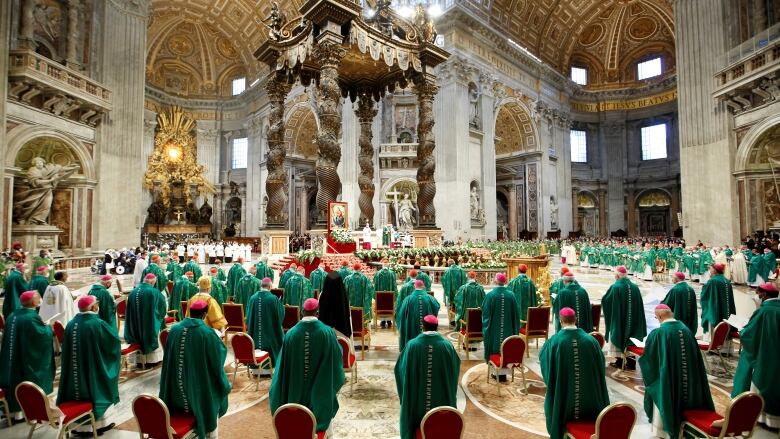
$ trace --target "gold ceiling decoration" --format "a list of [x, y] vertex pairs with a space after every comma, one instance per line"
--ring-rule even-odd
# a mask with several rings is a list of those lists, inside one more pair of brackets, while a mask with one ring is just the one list
[[596, 207], [596, 202], [595, 198], [590, 195], [586, 193], [579, 193], [577, 196], [577, 204], [578, 208], [588, 209]]
[[639, 200], [639, 207], [665, 207], [671, 205], [671, 201], [670, 197], [666, 194], [662, 192], [658, 191], [651, 191], [642, 195]]
[[[159, 188], [160, 199], [167, 209], [170, 202], [170, 191], [172, 183], [183, 183], [186, 188], [195, 186], [200, 194], [207, 193], [211, 194], [216, 193], [216, 188], [202, 176], [206, 171], [205, 167], [197, 163], [197, 151], [196, 140], [193, 134], [195, 127], [195, 121], [186, 116], [180, 107], [174, 106], [164, 112], [160, 110], [158, 118], [158, 130], [155, 136], [154, 150], [148, 161], [148, 166], [144, 179], [144, 187], [151, 191]], [[192, 201], [190, 191], [186, 190], [187, 203]]]

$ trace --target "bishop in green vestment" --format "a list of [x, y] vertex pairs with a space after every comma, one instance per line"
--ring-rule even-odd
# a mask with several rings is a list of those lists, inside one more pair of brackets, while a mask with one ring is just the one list
[[167, 282], [167, 278], [164, 271], [159, 265], [160, 259], [159, 255], [153, 255], [151, 259], [152, 262], [146, 267], [142, 273], [142, 276], [146, 277], [149, 274], [154, 274], [156, 278], [156, 282], [155, 286], [159, 292], [168, 292], [167, 288], [168, 286]]
[[562, 308], [569, 308], [574, 309], [576, 316], [576, 326], [581, 329], [589, 333], [593, 331], [591, 304], [586, 290], [579, 285], [573, 283], [574, 277], [573, 273], [569, 272], [564, 275], [564, 287], [558, 290], [558, 293], [552, 301], [552, 307], [554, 324], [556, 332], [560, 330], [560, 324], [559, 313]]
[[711, 276], [702, 289], [701, 294], [701, 306], [702, 310], [701, 319], [701, 325], [705, 333], [707, 333], [723, 320], [728, 319], [730, 315], [736, 313], [733, 291], [731, 283], [723, 274], [725, 267], [722, 263], [715, 263], [710, 268]]
[[767, 280], [764, 276], [765, 269], [765, 265], [766, 261], [764, 257], [758, 253], [758, 250], [754, 248], [752, 251], [752, 255], [749, 259], [750, 264], [748, 270], [748, 284], [754, 286]]
[[308, 299], [304, 305], [304, 318], [285, 334], [277, 366], [274, 371], [269, 396], [270, 410], [272, 414], [281, 406], [288, 403], [297, 403], [305, 406], [313, 412], [317, 423], [316, 428], [318, 432], [326, 431], [339, 408], [337, 394], [345, 381], [342, 359], [342, 349], [337, 340], [335, 330], [317, 319], [318, 303], [317, 299]]
[[[177, 311], [177, 316], [181, 311], [181, 301], [189, 301], [190, 298], [198, 292], [198, 287], [193, 281], [193, 272], [186, 272], [185, 275], [180, 277], [175, 283], [172, 289], [168, 303], [168, 311], [172, 310]], [[180, 315], [177, 320], [181, 320], [186, 316]]]
[[67, 325], [62, 345], [60, 382], [58, 387], [57, 404], [69, 401], [88, 401], [92, 403], [95, 417], [98, 421], [99, 433], [104, 425], [103, 415], [110, 406], [119, 402], [118, 382], [121, 362], [121, 342], [114, 327], [102, 320], [99, 315], [99, 302], [95, 296], [85, 295], [78, 300], [79, 313]]
[[595, 420], [603, 409], [610, 403], [606, 385], [605, 372], [605, 358], [597, 340], [577, 326], [575, 310], [564, 307], [560, 312], [560, 329], [542, 347], [539, 357], [539, 361], [544, 381], [547, 388], [545, 396], [544, 408], [547, 430], [551, 439], [562, 439], [565, 435], [567, 422], [579, 420]]
[[494, 279], [498, 286], [486, 295], [482, 305], [483, 337], [484, 356], [485, 362], [489, 361], [490, 355], [500, 353], [500, 346], [507, 337], [518, 334], [520, 329], [519, 324], [518, 305], [513, 292], [506, 287], [507, 279], [505, 273], [498, 273]]
[[442, 278], [442, 284], [444, 292], [445, 305], [451, 308], [455, 307], [454, 301], [455, 297], [459, 290], [467, 281], [467, 276], [465, 271], [461, 267], [456, 264], [455, 260], [449, 258], [448, 263], [448, 267], [445, 271]]
[[165, 326], [166, 302], [164, 295], [155, 287], [157, 279], [153, 274], [146, 274], [144, 282], [134, 289], [128, 297], [124, 330], [125, 343], [141, 345], [141, 353], [145, 356], [146, 363], [153, 364], [160, 361], [159, 332]]
[[29, 289], [38, 291], [41, 296], [43, 297], [46, 290], [49, 285], [49, 280], [48, 267], [44, 266], [41, 266], [34, 275], [33, 273], [31, 280], [29, 284]]
[[[421, 280], [424, 282], [425, 290], [427, 291], [431, 291], [431, 286], [432, 282], [430, 276], [426, 273], [420, 270], [419, 265], [415, 265], [412, 271], [411, 269], [407, 281]], [[417, 275], [411, 275], [413, 270]]]
[[[237, 296], [239, 289], [239, 283], [247, 274], [241, 263], [235, 262], [231, 267], [228, 272], [226, 285], [228, 291], [231, 296]], [[240, 302], [236, 301], [239, 303], [244, 303]]]
[[629, 344], [629, 338], [644, 339], [647, 333], [647, 326], [644, 311], [643, 300], [637, 285], [626, 278], [626, 267], [618, 266], [615, 275], [616, 280], [610, 287], [602, 299], [602, 308], [605, 318], [605, 340], [611, 342], [613, 354], [619, 357], [616, 366], [622, 366], [622, 353]]
[[226, 285], [226, 281], [219, 278], [219, 271], [216, 267], [212, 267], [209, 271], [209, 275], [212, 279], [210, 295], [221, 305], [228, 301], [229, 294]]
[[250, 272], [245, 274], [239, 281], [236, 286], [236, 290], [234, 290], [234, 299], [235, 303], [242, 304], [246, 307], [247, 304], [252, 295], [261, 289], [261, 280], [256, 278], [254, 272], [254, 267], [250, 267]]
[[457, 408], [457, 391], [460, 368], [460, 360], [451, 342], [437, 332], [438, 320], [435, 315], [426, 315], [423, 320], [423, 332], [407, 343], [406, 347], [401, 353], [395, 366], [394, 373], [401, 407], [400, 416], [401, 439], [414, 439], [423, 417], [431, 410], [443, 406]]
[[647, 337], [643, 355], [638, 359], [645, 387], [644, 406], [645, 412], [651, 422], [653, 433], [658, 437], [678, 438], [683, 411], [692, 409], [707, 410], [715, 410], [701, 352], [694, 336], [683, 323], [674, 319], [672, 310], [668, 306], [661, 304], [656, 307], [656, 316], [661, 323], [660, 327], [652, 331]]
[[200, 266], [197, 262], [196, 258], [194, 256], [182, 267], [182, 272], [193, 272], [193, 279], [198, 279], [202, 276], [202, 272]]
[[278, 287], [284, 289], [288, 280], [293, 276], [297, 275], [297, 264], [292, 263], [280, 276]]
[[342, 260], [340, 264], [340, 269], [339, 267], [338, 271], [343, 281], [344, 280], [345, 281], [348, 276], [352, 274], [352, 272], [350, 269], [346, 260]]
[[327, 272], [324, 268], [323, 264], [320, 264], [317, 269], [313, 270], [309, 275], [309, 279], [311, 283], [313, 288], [317, 290], [321, 293], [324, 283], [324, 281], [327, 276]]
[[101, 320], [105, 322], [116, 331], [119, 330], [116, 321], [116, 306], [113, 295], [108, 290], [111, 286], [113, 279], [111, 275], [105, 275], [101, 277], [100, 282], [92, 286], [88, 294], [95, 297], [99, 303], [98, 315]]
[[272, 281], [269, 277], [262, 280], [261, 289], [252, 296], [247, 304], [245, 313], [247, 324], [247, 331], [254, 341], [255, 348], [268, 352], [274, 365], [278, 359], [284, 335], [282, 325], [284, 318], [284, 307], [280, 300], [270, 292]]
[[685, 274], [681, 272], [676, 272], [673, 278], [674, 286], [667, 294], [661, 303], [669, 306], [673, 311], [675, 319], [681, 322], [695, 335], [698, 328], [698, 315], [697, 300], [695, 292], [685, 280]]
[[425, 316], [431, 314], [435, 316], [438, 315], [440, 304], [435, 298], [427, 293], [425, 289], [425, 284], [421, 279], [414, 281], [414, 289], [413, 293], [404, 299], [396, 315], [396, 325], [399, 330], [399, 350], [403, 351], [406, 344], [422, 332], [422, 323]]
[[207, 434], [217, 430], [218, 418], [224, 415], [228, 408], [228, 398], [231, 386], [224, 371], [227, 349], [217, 334], [202, 321], [209, 306], [203, 301], [196, 301], [190, 307], [190, 316], [172, 327], [165, 348], [165, 353], [161, 375], [159, 396], [171, 411], [181, 411], [193, 415], [196, 421], [196, 431], [198, 438], [203, 439]]
[[[509, 282], [508, 287], [513, 293], [518, 303], [518, 316], [521, 321], [527, 321], [528, 307], [538, 307], [537, 289], [535, 283], [526, 275], [527, 267], [524, 263], [519, 266], [519, 274]], [[524, 323], [520, 322], [520, 328], [524, 327]]]
[[[21, 294], [20, 299], [20, 308], [16, 310], [7, 318], [2, 339], [2, 346], [0, 350], [0, 388], [7, 389], [15, 389], [18, 384], [25, 381], [30, 381], [41, 387], [46, 395], [52, 392], [55, 373], [55, 366], [53, 346], [53, 333], [50, 326], [45, 325], [36, 311], [41, 302], [41, 296], [35, 291], [29, 291]], [[11, 413], [21, 411], [15, 396], [15, 392], [6, 390], [6, 397]]]
[[740, 332], [740, 342], [742, 349], [734, 379], [732, 397], [736, 397], [741, 393], [755, 389], [764, 399], [764, 412], [758, 420], [775, 429], [780, 427], [780, 375], [776, 369], [780, 361], [780, 303], [777, 287], [773, 284], [767, 283], [760, 286], [757, 291], [759, 298], [763, 301], [759, 309], [754, 312], [746, 326]]
[[5, 294], [3, 302], [3, 317], [7, 320], [12, 313], [17, 309], [21, 307], [19, 300], [21, 294], [28, 290], [28, 285], [24, 278], [24, 263], [18, 263], [15, 268], [11, 270], [5, 280], [4, 289]]
[[165, 270], [168, 274], [167, 275], [167, 280], [175, 283], [178, 279], [183, 273], [182, 268], [175, 259], [171, 258], [168, 262]]
[[48, 278], [50, 282], [54, 281], [53, 261], [50, 255], [48, 250], [44, 249], [39, 251], [39, 256], [36, 256], [33, 261], [32, 272], [37, 273], [39, 267], [47, 267]]
[[774, 273], [777, 267], [777, 262], [776, 257], [773, 251], [769, 248], [765, 248], [763, 258], [764, 256], [764, 274], [766, 274], [765, 280], [768, 280], [770, 276]]
[[408, 278], [401, 286], [398, 291], [396, 298], [395, 307], [395, 312], [398, 316], [399, 309], [405, 298], [412, 294], [415, 289], [414, 283], [415, 284], [414, 276], [416, 275], [416, 270], [411, 270], [409, 274], [414, 273], [414, 275]]
[[353, 265], [353, 274], [344, 280], [344, 285], [348, 294], [350, 306], [359, 307], [363, 308], [364, 320], [371, 320], [373, 316], [372, 309], [372, 301], [375, 296], [375, 292], [374, 287], [370, 280], [361, 272], [361, 264], [357, 263]]
[[303, 308], [303, 304], [306, 299], [313, 298], [313, 289], [310, 282], [301, 273], [297, 273], [294, 275], [289, 277], [285, 285], [282, 301], [283, 305], [295, 306], [299, 308], [299, 313]]
[[383, 265], [381, 269], [375, 273], [373, 281], [374, 283], [375, 291], [388, 291], [397, 292], [397, 276], [396, 272], [391, 270]]
[[479, 308], [481, 307], [486, 295], [484, 288], [476, 281], [476, 273], [472, 271], [468, 273], [467, 282], [459, 288], [454, 298], [455, 316], [456, 330], [460, 330], [462, 325], [461, 320], [465, 320], [468, 318], [467, 313], [467, 308]]
[[256, 271], [256, 277], [261, 280], [265, 278], [270, 278], [273, 282], [274, 276], [274, 272], [268, 263], [268, 256], [263, 256], [260, 261], [255, 265]]

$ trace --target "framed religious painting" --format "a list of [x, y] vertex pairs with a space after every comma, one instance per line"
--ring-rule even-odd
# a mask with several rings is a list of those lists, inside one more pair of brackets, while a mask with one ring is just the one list
[[348, 230], [349, 226], [348, 208], [348, 204], [344, 202], [329, 202], [328, 218], [329, 230]]

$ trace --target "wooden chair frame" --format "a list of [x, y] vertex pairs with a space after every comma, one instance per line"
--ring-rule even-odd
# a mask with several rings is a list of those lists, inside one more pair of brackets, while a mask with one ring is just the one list
[[[284, 312], [282, 320], [283, 330], [285, 334], [300, 321], [301, 317], [300, 316], [300, 309], [298, 306], [288, 305], [283, 305]], [[284, 328], [284, 325], [287, 319], [288, 312], [290, 312], [290, 315], [293, 315], [293, 308], [294, 310], [294, 315], [298, 318], [289, 328]]]
[[[140, 394], [135, 397], [132, 402], [131, 407], [134, 417], [137, 418], [138, 416], [135, 412], [135, 401], [141, 398], [150, 398], [156, 400], [162, 407], [164, 411], [167, 423], [168, 439], [174, 439], [174, 432], [171, 426], [170, 417], [170, 412], [166, 404], [161, 399], [156, 396], [149, 394]], [[182, 436], [182, 439], [193, 437], [197, 437], [195, 430], [190, 430]], [[146, 439], [143, 433], [139, 431], [140, 439]]]
[[[235, 357], [235, 349], [234, 352], [234, 358], [232, 363], [234, 368], [231, 384], [234, 385], [238, 368], [244, 364], [247, 368], [247, 375], [251, 378], [250, 366], [256, 366], [259, 368], [266, 368], [270, 370], [272, 376], [274, 369], [271, 360], [270, 355], [264, 360], [259, 363], [254, 355], [254, 341], [249, 334], [243, 332], [239, 332], [234, 334], [233, 338], [231, 340], [231, 348], [236, 336], [244, 336], [249, 338], [253, 348], [253, 363], [241, 362]], [[258, 373], [256, 376], [256, 385], [255, 390], [259, 390], [260, 376]]]
[[[528, 351], [528, 344], [522, 336], [518, 335], [514, 335], [506, 338], [502, 343], [500, 349], [500, 364], [495, 364], [491, 361], [488, 361], [487, 382], [489, 385], [491, 370], [495, 370], [497, 388], [500, 396], [501, 386], [498, 377], [498, 370], [504, 362], [504, 348], [508, 340], [518, 339], [522, 340], [525, 345], [525, 350]], [[525, 367], [523, 362], [518, 364], [516, 363], [512, 363], [507, 365], [511, 372], [511, 382], [514, 382], [514, 370], [518, 367], [521, 371], [523, 386], [522, 394], [528, 394], [526, 378], [524, 371]]]
[[[633, 428], [636, 423], [637, 416], [636, 409], [628, 403], [613, 403], [604, 408], [599, 414], [595, 422], [595, 432], [591, 439], [599, 439], [598, 434], [600, 429], [600, 425], [602, 421], [604, 416], [611, 410], [620, 407], [627, 407], [631, 409], [634, 415], [634, 419], [631, 430], [629, 432], [629, 438], [631, 432]], [[576, 439], [570, 433], [566, 432], [564, 439]]]
[[708, 354], [712, 352], [717, 354], [720, 366], [721, 366], [724, 372], [724, 376], [732, 376], [724, 357], [724, 350], [726, 350], [725, 354], [727, 355], [730, 349], [728, 346], [730, 327], [729, 323], [725, 321], [720, 321], [712, 330], [712, 337], [714, 340], [714, 335], [724, 326], [726, 326], [726, 337], [721, 346], [715, 347], [713, 345], [713, 340], [711, 340], [705, 350], [703, 345], [699, 345], [704, 355], [705, 363], [708, 373], [713, 374], [713, 366]]
[[439, 412], [451, 412], [458, 415], [461, 421], [462, 428], [458, 439], [462, 439], [465, 429], [465, 420], [461, 412], [451, 407], [447, 406], [441, 406], [433, 409], [427, 412], [422, 419], [419, 427], [422, 439], [435, 439], [437, 438], [427, 437], [424, 432], [424, 426], [426, 422], [433, 415]]
[[[761, 414], [764, 410], [765, 404], [763, 397], [757, 393], [748, 391], [740, 394], [732, 400], [726, 410], [723, 420], [720, 434], [716, 439], [722, 439], [726, 437], [732, 437], [730, 436], [726, 436], [727, 431], [727, 427], [730, 421], [731, 409], [736, 403], [738, 401], [750, 395], [754, 395], [760, 398], [762, 404], [759, 413], [754, 422], [750, 434], [739, 436], [745, 439], [748, 439], [752, 437], [755, 431], [756, 425]], [[686, 426], [690, 427], [698, 433], [703, 435], [707, 438], [716, 438], [702, 431], [688, 421], [684, 421], [679, 437], [682, 438]]]
[[[354, 307], [350, 306], [350, 320], [352, 323], [352, 312], [359, 310], [361, 314], [361, 318], [363, 325], [362, 330], [359, 335], [361, 343], [361, 360], [365, 360], [365, 351], [370, 345], [371, 337], [370, 332], [368, 328], [371, 322], [370, 320], [366, 320], [363, 311], [363, 307]], [[355, 331], [353, 326], [352, 331], [352, 336], [354, 340], [355, 335]], [[366, 344], [366, 339], [368, 339], [368, 344]]]
[[244, 312], [244, 308], [243, 304], [229, 303], [226, 302], [222, 304], [223, 310], [223, 314], [227, 322], [227, 314], [225, 311], [226, 308], [231, 307], [240, 307], [240, 313], [242, 317], [242, 323], [241, 327], [234, 325], [227, 324], [224, 329], [223, 335], [225, 344], [226, 343], [231, 332], [233, 333], [242, 332], [246, 332], [246, 321]]
[[[591, 315], [593, 323], [593, 328], [591, 332], [599, 332], [602, 309], [602, 305], [600, 303], [596, 304], [591, 303]], [[598, 309], [598, 313], [595, 312], [596, 309]]]
[[[395, 293], [391, 291], [377, 291], [376, 294], [373, 305], [373, 326], [376, 331], [379, 328], [378, 323], [382, 317], [390, 317], [391, 327], [393, 328], [394, 334], [397, 333], [397, 328], [395, 322], [395, 307], [397, 298]], [[378, 299], [380, 295], [392, 295], [393, 299], [393, 305], [391, 310], [378, 310], [377, 305], [379, 301]]]
[[[97, 432], [96, 421], [93, 410], [73, 419], [64, 424], [64, 417], [56, 418], [52, 418], [53, 410], [50, 400], [40, 387], [28, 380], [18, 384], [15, 390], [17, 401], [19, 401], [19, 390], [21, 386], [26, 385], [32, 386], [40, 395], [44, 402], [46, 410], [49, 415], [49, 424], [52, 428], [57, 429], [58, 433], [57, 438], [60, 439], [67, 437], [70, 430], [81, 426], [90, 423], [92, 427], [93, 439], [97, 439]], [[26, 423], [31, 426], [27, 439], [30, 439], [39, 425], [44, 425], [36, 422], [32, 422], [28, 419], [26, 411], [22, 410]], [[11, 422], [9, 417], [9, 423]]]
[[[484, 340], [484, 335], [481, 329], [481, 308], [466, 308], [466, 320], [460, 319], [461, 328], [465, 328], [465, 335], [460, 331], [457, 332], [458, 336], [458, 349], [462, 351], [465, 345], [465, 351], [466, 359], [469, 360], [470, 346], [471, 342], [480, 342]], [[479, 321], [480, 327], [479, 335], [475, 332], [470, 332], [468, 329], [468, 322], [471, 319], [470, 314], [475, 312], [479, 310], [480, 317]]]
[[[544, 338], [545, 342], [549, 339], [549, 324], [551, 307], [547, 306], [540, 306], [538, 307], [528, 307], [527, 313], [526, 320], [520, 320], [525, 326], [526, 330], [526, 334], [520, 334], [526, 343], [526, 353], [528, 358], [530, 358], [530, 344], [528, 340], [535, 339], [536, 348], [538, 349], [538, 339]], [[532, 333], [528, 332], [528, 320], [531, 313], [533, 309], [541, 310], [546, 308], [548, 315], [547, 324], [544, 330], [539, 330]]]
[[[343, 368], [345, 373], [350, 373], [350, 392], [352, 392], [353, 386], [357, 381], [357, 360], [350, 368], [345, 367]], [[340, 336], [336, 336], [338, 340], [345, 342], [349, 350], [348, 354], [355, 355], [354, 346], [348, 338]], [[343, 346], [339, 343], [340, 347], [342, 347], [342, 364], [343, 362]]]

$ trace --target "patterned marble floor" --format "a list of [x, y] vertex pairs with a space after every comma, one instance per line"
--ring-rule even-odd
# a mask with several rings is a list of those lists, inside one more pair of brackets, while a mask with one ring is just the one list
[[[465, 438], [546, 438], [543, 410], [544, 387], [538, 362], [538, 351], [533, 345], [525, 374], [529, 390], [527, 395], [521, 392], [521, 378], [518, 370], [514, 383], [501, 386], [500, 393], [495, 383], [486, 383], [486, 367], [482, 361], [481, 347], [466, 360], [464, 351], [459, 352], [462, 360], [458, 406], [466, 420]], [[374, 331], [364, 360], [358, 362], [358, 378], [353, 387], [346, 383], [339, 396], [340, 410], [330, 427], [333, 438], [399, 438], [399, 404], [396, 393], [393, 369], [397, 355], [397, 336], [390, 328]], [[258, 389], [244, 374], [239, 373], [231, 396], [229, 413], [220, 420], [220, 436], [224, 438], [238, 438], [250, 432], [256, 438], [275, 438], [271, 425], [271, 416], [267, 401], [269, 379], [262, 379]], [[160, 367], [148, 371], [132, 372], [119, 385], [122, 400], [109, 419], [118, 426], [103, 436], [109, 439], [138, 437], [130, 406], [133, 397], [142, 393], [158, 393]], [[607, 386], [612, 401], [627, 401], [635, 407], [639, 415], [632, 438], [651, 438], [648, 422], [642, 411], [643, 390], [640, 372], [620, 372], [608, 366]], [[608, 271], [574, 268], [577, 278], [594, 301], [599, 301], [613, 280], [613, 275]], [[659, 295], [670, 287], [664, 283], [638, 281], [650, 315]], [[730, 379], [710, 376], [711, 387], [718, 407], [722, 408], [727, 401], [731, 383]], [[72, 289], [87, 290], [96, 277], [85, 270], [74, 270], [68, 283]], [[749, 316], [753, 306], [749, 289], [737, 287], [735, 297], [739, 315]], [[22, 424], [9, 429], [0, 429], [0, 437], [11, 439], [27, 437], [28, 428]], [[445, 328], [447, 318], [443, 306], [439, 316], [443, 335], [454, 341], [457, 335]], [[778, 438], [778, 432], [760, 429], [754, 437], [761, 439]], [[53, 430], [45, 429], [35, 433], [35, 438], [56, 437]], [[132, 283], [131, 276], [120, 276], [126, 290]], [[435, 296], [442, 302], [442, 289], [434, 285]], [[230, 353], [225, 371], [232, 374]], [[560, 264], [556, 262], [553, 267], [556, 274]], [[698, 293], [700, 286], [694, 282], [693, 286]], [[730, 360], [732, 371], [736, 361]]]

